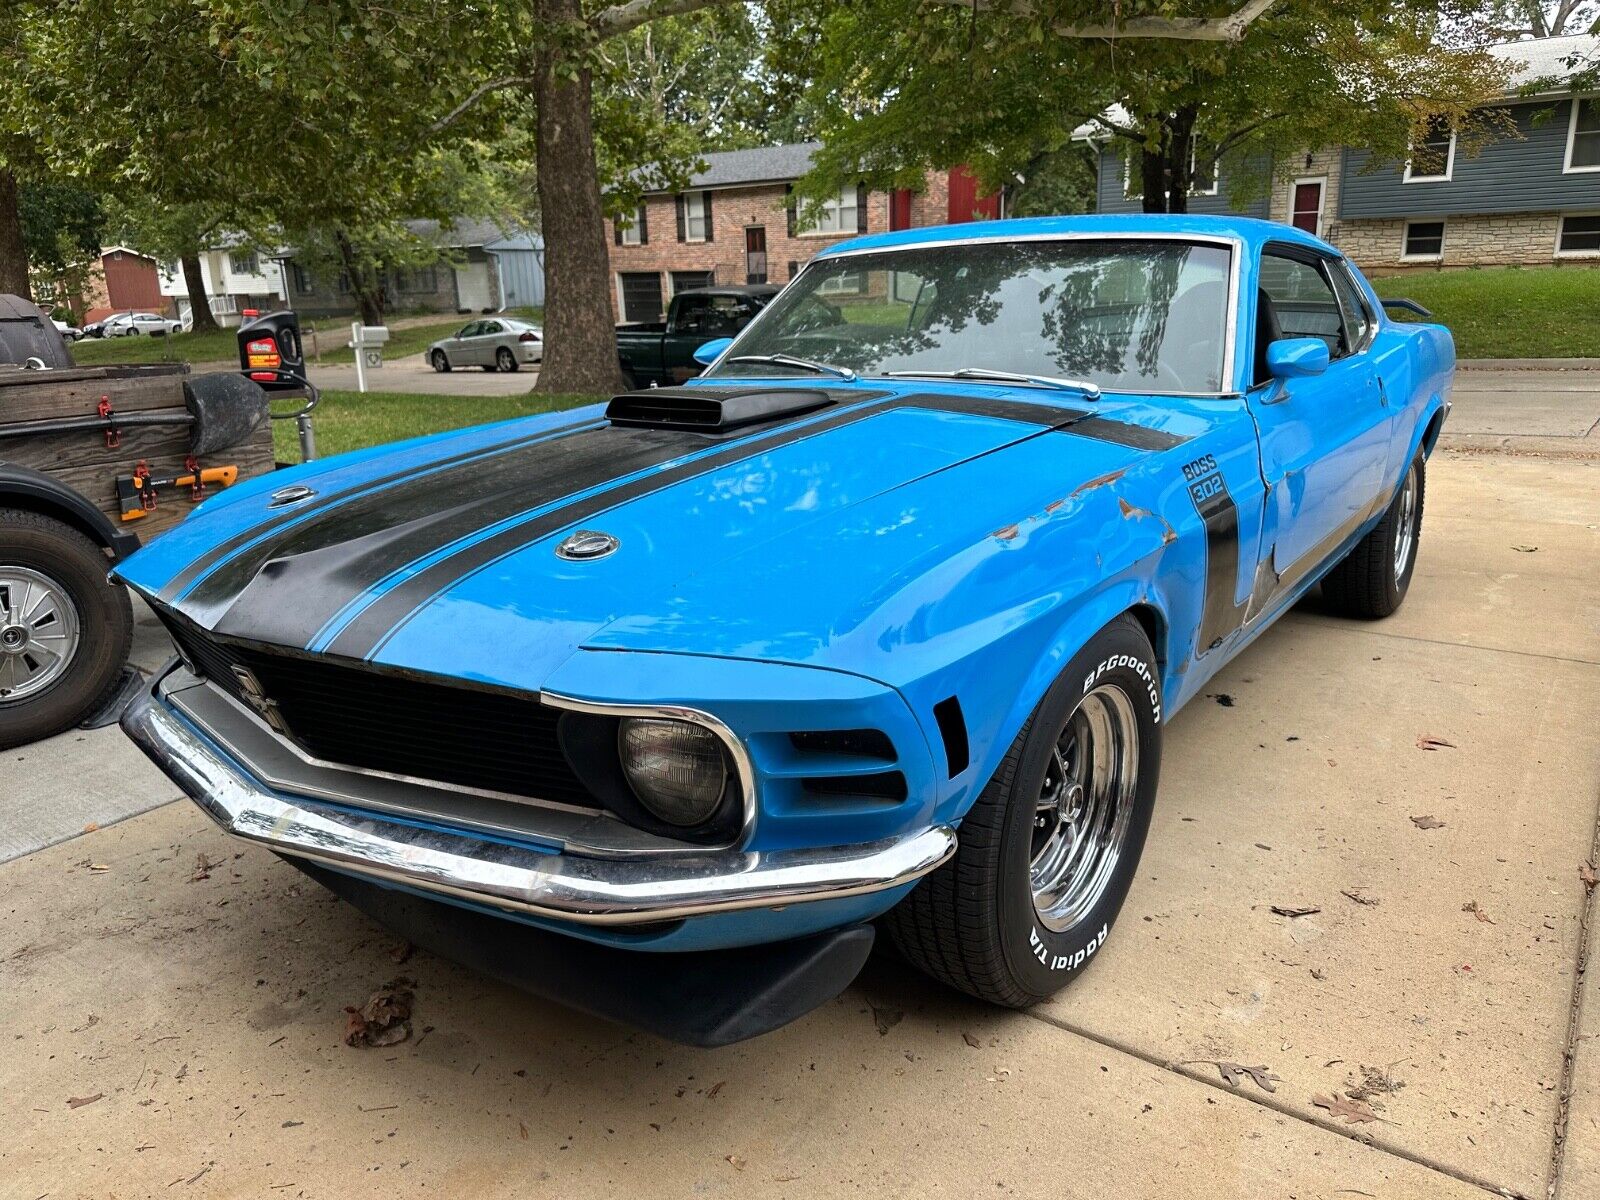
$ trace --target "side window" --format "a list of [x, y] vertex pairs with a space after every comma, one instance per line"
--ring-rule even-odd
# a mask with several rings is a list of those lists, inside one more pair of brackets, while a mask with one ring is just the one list
[[1348, 265], [1343, 262], [1330, 266], [1337, 294], [1342, 305], [1349, 339], [1347, 352], [1354, 352], [1363, 348], [1374, 330], [1375, 318], [1365, 294], [1356, 282]]
[[476, 336], [482, 331], [482, 322], [475, 321], [462, 328], [456, 337], [464, 339]]
[[1329, 278], [1326, 260], [1311, 261], [1268, 252], [1263, 254], [1260, 283], [1261, 290], [1270, 301], [1277, 320], [1277, 338], [1318, 337], [1327, 344], [1331, 358], [1336, 359], [1349, 353], [1352, 343], [1348, 337], [1340, 304]]
[[680, 299], [675, 324], [675, 332], [696, 334], [707, 333], [715, 322], [709, 295], [684, 296]]

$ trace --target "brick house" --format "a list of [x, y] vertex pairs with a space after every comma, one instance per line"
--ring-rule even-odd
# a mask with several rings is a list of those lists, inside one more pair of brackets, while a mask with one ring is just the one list
[[1001, 216], [1001, 196], [981, 196], [975, 179], [963, 169], [928, 174], [924, 191], [871, 192], [864, 186], [846, 186], [807, 223], [795, 210], [791, 185], [808, 170], [818, 142], [705, 154], [706, 166], [683, 192], [651, 192], [631, 219], [619, 218], [612, 222], [610, 255], [613, 309], [618, 321], [658, 321], [675, 291], [712, 284], [787, 283], [802, 266], [824, 248], [859, 234]]
[[[1454, 132], [1436, 128], [1408, 162], [1381, 162], [1363, 147], [1339, 146], [1303, 151], [1275, 164], [1261, 155], [1224, 158], [1215, 177], [1204, 179], [1190, 197], [1192, 213], [1237, 213], [1297, 225], [1337, 245], [1366, 269], [1396, 270], [1448, 266], [1600, 264], [1600, 96], [1573, 88], [1574, 63], [1600, 61], [1600, 35], [1584, 34], [1508, 43], [1490, 49], [1512, 68], [1512, 88], [1539, 83], [1537, 95], [1515, 90], [1496, 103], [1510, 116], [1516, 133], [1493, 140], [1474, 155], [1458, 153]], [[1139, 210], [1119, 150], [1102, 144], [1096, 208], [1103, 213]], [[1270, 189], [1235, 207], [1227, 183], [1233, 170], [1271, 177]], [[1097, 129], [1085, 125], [1079, 136], [1099, 142]]]
[[65, 310], [81, 323], [96, 322], [119, 312], [146, 311], [166, 315], [176, 315], [168, 298], [162, 294], [158, 262], [153, 258], [128, 247], [117, 245], [103, 248], [99, 257], [74, 266], [58, 277], [52, 278], [36, 275], [31, 282], [36, 301], [48, 310]]

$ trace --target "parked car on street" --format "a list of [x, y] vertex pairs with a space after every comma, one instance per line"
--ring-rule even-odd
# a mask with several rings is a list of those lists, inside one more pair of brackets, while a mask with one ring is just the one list
[[104, 321], [100, 337], [117, 337], [142, 335], [159, 336], [181, 333], [184, 328], [179, 320], [147, 312], [115, 314]]
[[543, 346], [542, 330], [528, 322], [506, 317], [489, 317], [469, 322], [453, 336], [434, 342], [428, 349], [428, 362], [438, 372], [447, 372], [457, 367], [480, 366], [489, 371], [517, 371], [521, 366], [541, 363]]
[[824, 250], [735, 338], [701, 346], [701, 380], [301, 467], [229, 491], [116, 570], [168, 624], [182, 659], [126, 712], [125, 730], [222, 828], [283, 856], [412, 940], [595, 1012], [706, 1045], [770, 1030], [836, 995], [858, 971], [879, 927], [928, 975], [996, 1005], [1034, 1005], [1077, 977], [1105, 945], [1136, 871], [1156, 795], [1164, 725], [1230, 660], [1319, 583], [1326, 609], [1358, 620], [1386, 617], [1403, 603], [1417, 560], [1427, 464], [1451, 405], [1454, 342], [1438, 324], [1393, 322], [1360, 271], [1329, 244], [1295, 228], [1242, 218], [1141, 216], [1004, 220], [856, 238]]
[[776, 285], [750, 285], [689, 289], [673, 295], [664, 321], [618, 325], [616, 334], [622, 371], [630, 386], [641, 387], [685, 382], [703, 369], [693, 356], [699, 347], [716, 338], [733, 336], [742, 330], [780, 290]]
[[67, 322], [53, 318], [51, 319], [58, 333], [68, 342], [79, 340], [83, 335], [81, 330]]

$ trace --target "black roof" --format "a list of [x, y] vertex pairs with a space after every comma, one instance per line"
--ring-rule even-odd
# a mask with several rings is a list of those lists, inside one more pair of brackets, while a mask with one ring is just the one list
[[697, 294], [734, 295], [764, 298], [769, 298], [782, 289], [779, 285], [767, 284], [751, 284], [747, 285], [717, 285], [680, 289], [674, 295]]

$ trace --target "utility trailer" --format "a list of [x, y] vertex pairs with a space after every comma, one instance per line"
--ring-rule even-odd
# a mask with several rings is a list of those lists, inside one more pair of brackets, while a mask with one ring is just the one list
[[133, 629], [127, 592], [107, 580], [107, 567], [179, 521], [218, 488], [274, 469], [267, 396], [258, 384], [236, 374], [194, 375], [186, 365], [77, 367], [52, 323], [37, 309], [13, 297], [0, 296], [0, 749], [57, 733], [108, 708], [127, 682], [126, 662]]

